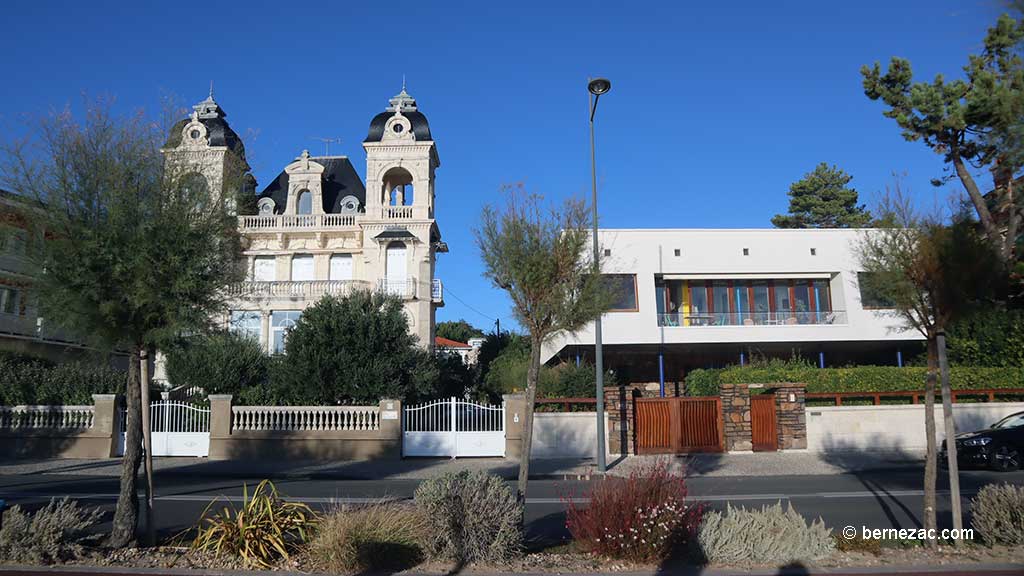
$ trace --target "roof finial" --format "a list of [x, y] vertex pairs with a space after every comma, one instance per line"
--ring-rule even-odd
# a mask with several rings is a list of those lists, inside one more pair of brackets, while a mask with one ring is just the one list
[[210, 84], [209, 97], [209, 99], [213, 100], [214, 94], [214, 82], [211, 78]]
[[402, 88], [402, 92], [405, 92], [406, 90], [406, 76], [403, 72]]

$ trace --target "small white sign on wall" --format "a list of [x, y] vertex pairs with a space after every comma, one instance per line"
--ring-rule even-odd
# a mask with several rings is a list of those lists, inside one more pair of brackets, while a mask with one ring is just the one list
[[398, 411], [388, 411], [386, 410], [381, 412], [381, 418], [384, 420], [394, 420], [398, 419]]

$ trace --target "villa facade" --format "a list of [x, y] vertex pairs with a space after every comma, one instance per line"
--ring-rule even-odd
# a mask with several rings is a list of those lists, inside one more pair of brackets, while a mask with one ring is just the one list
[[[357, 290], [378, 290], [401, 298], [411, 330], [425, 348], [434, 345], [435, 308], [443, 306], [443, 286], [435, 276], [436, 255], [447, 251], [434, 216], [435, 170], [441, 165], [426, 117], [418, 109], [415, 100], [403, 89], [382, 112], [372, 118], [363, 146], [366, 156], [366, 184], [347, 156], [313, 156], [304, 150], [256, 195], [256, 213], [237, 216], [245, 248], [246, 281], [227, 287], [231, 308], [225, 326], [253, 336], [271, 353], [282, 353], [287, 333], [306, 307], [328, 294], [342, 296]], [[168, 166], [194, 169], [196, 180], [220, 191], [232, 164], [247, 170], [241, 140], [226, 122], [224, 112], [211, 95], [174, 128], [164, 152]]]
[[[818, 366], [841, 366], [849, 364], [902, 365], [904, 358], [921, 350], [922, 335], [905, 329], [892, 310], [862, 287], [856, 248], [865, 230], [837, 229], [602, 229], [598, 235], [604, 255], [604, 273], [615, 290], [616, 303], [603, 317], [602, 335], [605, 365], [620, 374], [623, 381], [678, 385], [690, 369], [749, 363], [754, 358], [801, 358]], [[594, 336], [593, 323], [575, 335], [564, 335], [547, 343], [543, 357], [547, 361], [593, 360]]]

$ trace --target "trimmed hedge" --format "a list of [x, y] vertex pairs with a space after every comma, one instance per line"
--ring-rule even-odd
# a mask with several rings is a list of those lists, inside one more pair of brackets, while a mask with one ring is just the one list
[[93, 394], [120, 393], [124, 391], [128, 374], [100, 363], [78, 362], [54, 364], [46, 360], [22, 355], [2, 354], [0, 358], [0, 406], [27, 405], [91, 405]]
[[[925, 367], [867, 366], [821, 369], [805, 363], [773, 361], [764, 364], [745, 366], [734, 366], [721, 369], [699, 369], [690, 372], [685, 379], [687, 394], [693, 396], [718, 395], [720, 383], [762, 383], [766, 384], [789, 382], [806, 384], [806, 392], [878, 392], [912, 390], [923, 390], [927, 371]], [[950, 368], [950, 383], [952, 388], [958, 390], [1000, 388], [1024, 388], [1024, 367], [977, 367], [955, 366]]]

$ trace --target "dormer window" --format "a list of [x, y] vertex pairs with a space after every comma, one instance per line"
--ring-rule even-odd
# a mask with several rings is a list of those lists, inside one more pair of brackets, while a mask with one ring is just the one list
[[299, 192], [297, 196], [297, 208], [296, 213], [300, 215], [307, 215], [312, 214], [312, 195], [310, 191], [304, 189]]

